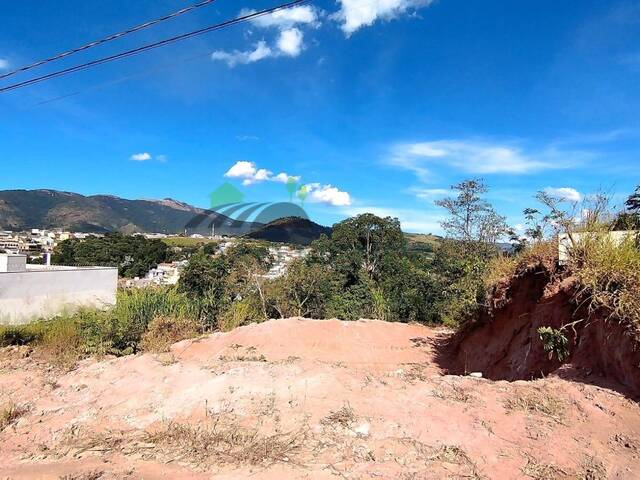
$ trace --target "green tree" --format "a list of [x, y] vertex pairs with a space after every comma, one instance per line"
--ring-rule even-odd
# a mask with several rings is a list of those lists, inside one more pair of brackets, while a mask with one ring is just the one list
[[398, 220], [390, 217], [382, 218], [369, 213], [365, 213], [348, 219], [334, 225], [330, 242], [325, 246], [329, 248], [324, 254], [328, 255], [337, 270], [346, 275], [348, 281], [355, 281], [361, 273], [371, 280], [379, 280], [386, 269], [391, 268], [394, 262], [406, 254], [407, 244]]
[[213, 293], [215, 297], [220, 299], [224, 296], [226, 289], [226, 280], [229, 273], [228, 265], [223, 256], [212, 257], [201, 252], [199, 252], [191, 256], [191, 257], [181, 273], [178, 285], [178, 290], [191, 295], [204, 297], [206, 295]]
[[482, 179], [471, 179], [452, 186], [451, 189], [456, 192], [456, 196], [442, 199], [435, 202], [439, 206], [445, 209], [449, 215], [441, 224], [448, 236], [462, 242], [464, 247], [470, 250], [496, 243], [499, 238], [509, 232], [505, 217], [497, 214], [493, 208], [482, 196], [489, 191]]
[[104, 265], [117, 266], [119, 270], [119, 275], [127, 277], [144, 276], [152, 268], [165, 261], [171, 256], [166, 243], [156, 239], [147, 239], [141, 235], [126, 235], [119, 233], [108, 233], [102, 237], [92, 236], [82, 240], [70, 239], [59, 243], [54, 250], [51, 261], [55, 264], [76, 265]]

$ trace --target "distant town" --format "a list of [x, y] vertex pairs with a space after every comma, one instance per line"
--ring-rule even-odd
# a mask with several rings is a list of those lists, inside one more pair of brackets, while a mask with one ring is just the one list
[[[27, 262], [33, 265], [50, 265], [53, 251], [57, 245], [66, 240], [74, 239], [83, 240], [90, 237], [105, 237], [102, 233], [72, 232], [61, 228], [45, 229], [34, 228], [26, 231], [12, 231], [8, 230], [0, 231], [0, 253], [26, 256]], [[150, 269], [145, 277], [123, 278], [119, 280], [120, 287], [131, 288], [158, 285], [176, 285], [180, 277], [180, 272], [187, 263], [187, 258], [159, 264], [155, 267]], [[213, 254], [222, 253], [239, 240], [235, 237], [216, 235], [207, 236], [196, 234], [179, 236], [160, 233], [135, 233], [148, 239], [165, 240], [175, 248], [181, 248], [177, 245], [185, 242], [200, 243], [211, 243], [214, 247], [210, 250]], [[303, 258], [309, 253], [309, 249], [295, 246], [276, 244], [269, 244], [269, 253], [272, 260], [270, 270], [261, 277], [269, 280], [284, 275], [287, 265], [296, 259]]]

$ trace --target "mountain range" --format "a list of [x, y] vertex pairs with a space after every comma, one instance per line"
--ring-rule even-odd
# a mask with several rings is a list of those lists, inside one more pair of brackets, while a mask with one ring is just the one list
[[210, 234], [213, 222], [216, 234], [229, 235], [241, 235], [273, 241], [306, 245], [323, 233], [330, 234], [331, 229], [317, 224], [307, 219], [296, 217], [281, 218], [265, 224], [261, 223], [235, 220], [220, 213], [206, 210], [169, 198], [158, 200], [131, 200], [109, 195], [98, 195], [86, 196], [75, 193], [45, 189], [35, 190], [10, 190], [0, 191], [0, 229], [19, 231], [34, 228], [62, 228], [67, 230], [94, 233], [117, 231], [125, 233], [153, 233], [176, 234]]

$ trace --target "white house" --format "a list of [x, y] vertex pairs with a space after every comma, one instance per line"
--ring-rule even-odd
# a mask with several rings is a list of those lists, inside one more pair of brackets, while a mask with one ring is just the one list
[[65, 311], [71, 311], [82, 306], [104, 308], [115, 305], [118, 275], [115, 267], [69, 267], [26, 264], [26, 255], [8, 254], [0, 254], [0, 324], [23, 324], [35, 319], [50, 317]]

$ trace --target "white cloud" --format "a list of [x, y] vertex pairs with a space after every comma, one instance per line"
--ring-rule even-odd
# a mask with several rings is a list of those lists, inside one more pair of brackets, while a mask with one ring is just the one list
[[[287, 184], [290, 181], [300, 182], [302, 177], [282, 172], [275, 175], [269, 170], [262, 168], [258, 168], [254, 162], [246, 161], [238, 161], [223, 175], [226, 177], [240, 179], [243, 185], [247, 186], [265, 181], [275, 182]], [[323, 185], [319, 183], [310, 183], [305, 185], [307, 193], [307, 200], [314, 203], [321, 203], [329, 205], [342, 207], [351, 205], [352, 200], [348, 192], [339, 190], [338, 188], [331, 185]]]
[[429, 200], [433, 199], [437, 197], [447, 196], [447, 195], [451, 194], [451, 190], [442, 188], [412, 188], [410, 191], [415, 194], [416, 197], [423, 199]]
[[282, 172], [269, 179], [276, 182], [285, 183], [285, 184], [291, 181], [299, 182], [301, 177], [299, 176], [289, 175], [283, 172]]
[[582, 162], [591, 156], [586, 152], [566, 150], [562, 151], [554, 147], [549, 147], [539, 151], [527, 151], [518, 145], [462, 140], [440, 140], [396, 145], [387, 163], [413, 172], [424, 181], [429, 175], [429, 168], [440, 164], [444, 164], [461, 171], [473, 174], [525, 174], [543, 170], [568, 168]]
[[[277, 11], [267, 15], [255, 18], [251, 22], [256, 26], [263, 28], [274, 28], [279, 30], [279, 35], [271, 46], [264, 40], [259, 41], [252, 50], [243, 51], [235, 50], [230, 52], [222, 50], [214, 51], [211, 56], [212, 60], [225, 61], [230, 68], [240, 64], [250, 64], [268, 58], [275, 58], [284, 56], [291, 57], [297, 57], [304, 48], [304, 33], [295, 25], [319, 26], [318, 15], [315, 8], [308, 6], [299, 6]], [[245, 16], [256, 12], [255, 10], [242, 9], [239, 16]]]
[[9, 68], [10, 64], [8, 60], [4, 58], [0, 58], [0, 70], [5, 70]]
[[558, 188], [548, 187], [543, 191], [548, 194], [560, 200], [571, 202], [580, 202], [583, 198], [581, 193], [576, 190], [576, 189], [568, 187], [562, 187]]
[[371, 25], [379, 19], [386, 20], [391, 20], [406, 12], [407, 10], [426, 6], [432, 4], [434, 0], [339, 0], [341, 5], [340, 10], [332, 17], [341, 23], [341, 28], [346, 35], [350, 35], [362, 27]]
[[[300, 24], [318, 25], [318, 15], [315, 8], [311, 6], [298, 6], [281, 10], [253, 19], [250, 23], [263, 28], [276, 27], [285, 28], [289, 28], [295, 25]], [[257, 12], [254, 10], [244, 9], [240, 11], [240, 16], [248, 15]]]
[[265, 181], [270, 181], [283, 183], [287, 183], [290, 178], [296, 181], [300, 180], [300, 176], [292, 176], [282, 172], [274, 176], [272, 171], [262, 168], [258, 169], [255, 163], [247, 161], [238, 161], [226, 172], [224, 177], [242, 179], [242, 184], [246, 186]]
[[313, 183], [305, 185], [308, 193], [308, 200], [317, 203], [322, 203], [334, 206], [350, 206], [352, 202], [349, 192], [339, 190], [339, 189], [331, 185], [322, 185], [318, 183]]
[[255, 46], [253, 50], [243, 51], [234, 50], [233, 52], [228, 52], [220, 50], [214, 51], [211, 55], [211, 60], [216, 60], [225, 61], [229, 67], [233, 67], [239, 64], [247, 64], [259, 61], [260, 60], [274, 56], [273, 50], [267, 45], [265, 41], [259, 41]]
[[284, 54], [293, 57], [298, 56], [302, 50], [303, 46], [303, 34], [298, 28], [291, 28], [286, 30], [281, 31], [277, 43], [278, 49]]
[[139, 153], [131, 155], [130, 160], [135, 161], [139, 161], [139, 162], [151, 160], [153, 158], [152, 157], [149, 153], [145, 152], [141, 152], [143, 153]]

